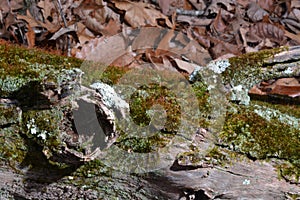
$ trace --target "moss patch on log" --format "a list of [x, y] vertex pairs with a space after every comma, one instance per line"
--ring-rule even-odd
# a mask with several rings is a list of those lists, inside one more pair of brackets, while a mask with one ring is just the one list
[[229, 58], [230, 66], [222, 73], [223, 79], [225, 83], [230, 83], [235, 86], [239, 85], [248, 86], [249, 89], [255, 84], [262, 80], [267, 80], [273, 78], [272, 75], [268, 76], [262, 71], [262, 67], [266, 64], [266, 59], [272, 58], [275, 54], [286, 50], [286, 48], [273, 48], [275, 49], [264, 50], [257, 52], [249, 53], [236, 57]]
[[297, 181], [299, 181], [300, 173], [300, 150], [299, 129], [282, 122], [275, 118], [270, 119], [269, 121], [255, 113], [253, 110], [241, 107], [235, 112], [228, 112], [223, 130], [219, 136], [222, 142], [220, 143], [227, 145], [228, 148], [233, 151], [239, 152], [246, 155], [252, 159], [267, 159], [276, 158], [285, 162], [285, 164], [278, 165], [278, 168]]
[[26, 49], [26, 48], [14, 45], [0, 44], [0, 96], [9, 96], [11, 93], [16, 91], [27, 84], [34, 81], [41, 82], [57, 82], [57, 75], [63, 70], [74, 68], [80, 68], [82, 61], [78, 59], [61, 56], [44, 52], [40, 50], [34, 49]]
[[[126, 132], [119, 130], [121, 134], [117, 141], [117, 145], [123, 149], [141, 153], [151, 152], [163, 147], [169, 142], [176, 133], [181, 121], [181, 109], [180, 105], [176, 100], [176, 95], [169, 89], [173, 85], [163, 86], [164, 82], [162, 85], [154, 84], [144, 85], [136, 89], [131, 96], [129, 104], [130, 106], [130, 115], [134, 122], [140, 126], [148, 126], [151, 120], [151, 114], [149, 111], [154, 104], [160, 105], [166, 112], [166, 121], [163, 130], [157, 132], [150, 137], [145, 138], [133, 137], [129, 136]], [[118, 83], [126, 73], [130, 73], [131, 69], [112, 66], [105, 68], [102, 66], [85, 63], [84, 67], [91, 66], [93, 67], [87, 69], [89, 72], [87, 77], [82, 81], [89, 84], [94, 81], [100, 81], [110, 85], [117, 85]], [[190, 102], [186, 102], [187, 105], [191, 104], [198, 105], [201, 115], [199, 121], [201, 127], [209, 127], [209, 113], [211, 109], [209, 102], [209, 93], [206, 85], [202, 82], [196, 82], [195, 84], [191, 85], [192, 91], [195, 95], [198, 101], [197, 103], [184, 96], [185, 99], [190, 100]], [[167, 70], [163, 76], [173, 76]], [[182, 83], [187, 82], [186, 77], [182, 76]], [[150, 74], [149, 77], [155, 77], [155, 74]], [[174, 79], [175, 80], [179, 79], [177, 74]], [[138, 137], [141, 133], [136, 133]], [[174, 82], [174, 84], [179, 84], [181, 83]], [[128, 82], [134, 82], [132, 79]], [[126, 80], [121, 80], [122, 81], [126, 82]], [[137, 80], [138, 83], [141, 80]]]

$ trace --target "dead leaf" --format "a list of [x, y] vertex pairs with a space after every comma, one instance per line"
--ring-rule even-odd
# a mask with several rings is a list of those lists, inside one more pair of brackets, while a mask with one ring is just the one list
[[194, 71], [197, 66], [196, 64], [189, 63], [185, 61], [179, 59], [175, 59], [175, 61], [177, 65], [177, 67], [181, 70], [182, 70], [188, 73], [189, 74], [190, 74]]
[[167, 15], [168, 11], [169, 11], [170, 5], [171, 0], [158, 0], [159, 7], [161, 8], [163, 14], [166, 15]]
[[249, 31], [247, 34], [247, 40], [252, 41], [260, 41], [267, 38], [274, 42], [275, 42], [282, 45], [285, 41], [286, 43], [285, 33], [283, 29], [276, 26], [272, 24], [263, 22], [259, 22], [252, 26], [251, 26]]
[[207, 6], [206, 5], [204, 0], [188, 0], [190, 4], [194, 5], [192, 6], [196, 8], [196, 10], [205, 10]]
[[206, 30], [207, 29], [198, 27], [194, 27], [192, 28], [194, 29], [190, 30], [193, 35], [196, 39], [203, 47], [208, 48], [210, 47], [210, 41], [208, 36], [207, 35]]
[[248, 10], [247, 9], [247, 14], [250, 19], [254, 22], [257, 22], [262, 20], [265, 15], [268, 15], [268, 12], [263, 9], [258, 5], [255, 3], [251, 3]]
[[262, 8], [265, 10], [270, 11], [268, 12], [273, 12], [273, 11], [275, 7], [276, 2], [273, 1], [275, 0], [260, 0], [256, 2], [258, 3], [257, 4]]
[[61, 24], [60, 23], [54, 24], [56, 23], [52, 23], [47, 20], [46, 21], [45, 23], [38, 21], [32, 16], [28, 10], [27, 11], [26, 15], [17, 15], [17, 18], [20, 19], [24, 20], [32, 27], [42, 27], [46, 29], [51, 33], [54, 33], [61, 28]]
[[3, 13], [7, 13], [11, 11], [15, 11], [23, 8], [24, 6], [24, 1], [22, 0], [13, 0], [15, 1], [2, 0], [0, 3], [0, 11], [1, 9]]
[[296, 42], [300, 44], [300, 34], [296, 34], [298, 35], [288, 32], [286, 29], [284, 32], [284, 35], [288, 37], [293, 40], [298, 41]]
[[130, 24], [133, 28], [135, 28], [148, 25], [157, 26], [158, 26], [157, 19], [161, 19], [165, 20], [166, 25], [171, 28], [173, 24], [169, 21], [168, 17], [164, 15], [160, 12], [154, 9], [147, 4], [145, 3], [139, 2], [119, 1], [113, 1], [115, 5], [118, 9], [126, 11], [125, 15], [125, 19], [129, 25]]
[[77, 28], [76, 32], [78, 36], [79, 41], [81, 45], [84, 44], [92, 39], [96, 38], [95, 37], [95, 35], [87, 28], [86, 27], [83, 23], [79, 22], [78, 24], [77, 22]]
[[35, 33], [33, 29], [28, 25], [27, 24], [28, 32], [27, 31], [26, 35], [28, 46], [29, 48], [33, 48], [35, 45]]
[[119, 67], [124, 67], [132, 65], [132, 64], [135, 60], [135, 58], [132, 52], [126, 52], [126, 53], [120, 56], [109, 65]]
[[106, 5], [104, 2], [95, 0], [85, 0], [87, 1], [82, 1], [82, 2], [78, 7], [74, 9], [74, 14], [78, 15], [82, 20], [82, 23], [89, 29], [95, 33], [105, 35], [113, 35], [119, 32], [120, 32], [120, 28], [121, 28], [119, 20], [119, 16], [115, 13], [108, 7]]
[[55, 5], [56, 2], [52, 0], [43, 0], [38, 3], [38, 5], [42, 10], [43, 15], [46, 20], [47, 20], [49, 16], [50, 17], [52, 18], [54, 15], [54, 13], [58, 13], [58, 11]]
[[225, 24], [222, 18], [221, 11], [221, 10], [220, 8], [216, 17], [213, 22], [212, 26], [214, 31], [216, 31], [217, 34], [222, 33], [223, 33], [227, 26]]
[[192, 26], [206, 26], [211, 24], [213, 20], [214, 19], [210, 19], [206, 18], [201, 19], [197, 17], [195, 17], [184, 15], [180, 15], [178, 16], [176, 21], [179, 22], [185, 22]]
[[296, 8], [300, 8], [300, 1], [296, 0], [292, 0], [291, 3], [291, 7], [294, 8], [295, 7]]
[[241, 52], [238, 47], [239, 46], [235, 45], [225, 42], [219, 40], [215, 40], [217, 41], [214, 41], [215, 46], [211, 49], [212, 57], [215, 59], [226, 54], [230, 54], [239, 55], [241, 54]]
[[288, 96], [293, 98], [298, 97], [300, 96], [300, 85], [299, 81], [295, 78], [282, 78], [275, 81], [263, 82], [256, 86], [252, 88], [249, 92], [250, 94], [263, 95], [277, 95]]
[[[163, 29], [158, 28], [154, 27], [141, 27], [143, 28], [139, 29], [139, 33], [134, 39], [132, 43], [132, 48], [134, 51], [138, 49], [145, 49], [153, 47], [157, 48], [158, 46], [158, 40], [165, 30]], [[137, 31], [136, 29], [135, 31]], [[145, 39], [146, 38], [148, 39]]]
[[224, 8], [224, 10], [231, 12], [233, 12], [235, 10], [235, 6], [236, 2], [235, 0], [213, 0], [215, 1], [210, 1], [211, 3], [207, 8], [205, 14], [206, 15], [214, 13], [218, 13], [220, 8]]
[[112, 37], [106, 37], [96, 38], [92, 40], [87, 44], [83, 45], [81, 50], [80, 52], [76, 52], [76, 57], [79, 58], [103, 63], [109, 65], [119, 57], [129, 51], [128, 48], [126, 41], [121, 35], [116, 35]]
[[75, 29], [73, 28], [67, 27], [65, 28], [63, 27], [55, 33], [49, 40], [55, 40], [62, 36], [63, 35], [71, 32], [75, 32]]

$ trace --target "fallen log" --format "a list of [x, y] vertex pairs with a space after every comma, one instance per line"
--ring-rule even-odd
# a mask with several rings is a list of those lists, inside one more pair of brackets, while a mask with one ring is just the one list
[[[201, 120], [191, 137], [179, 134], [175, 126], [170, 125], [164, 130], [158, 126], [153, 126], [163, 137], [134, 138], [122, 132], [118, 116], [126, 116], [132, 108], [130, 102], [124, 102], [113, 87], [101, 82], [91, 87], [81, 85], [83, 74], [80, 68], [83, 61], [48, 54], [37, 51], [2, 45], [0, 49], [2, 58], [0, 76], [0, 137], [1, 145], [0, 150], [1, 166], [0, 195], [2, 199], [22, 198], [27, 199], [114, 199], [236, 199], [240, 198], [283, 199], [294, 199], [300, 196], [299, 176], [300, 168], [299, 164], [300, 158], [299, 124], [300, 112], [299, 104], [274, 104], [251, 99], [248, 92], [253, 86], [263, 81], [288, 77], [298, 77], [300, 73], [299, 47], [283, 48], [253, 53], [233, 58], [210, 62], [207, 66], [199, 67], [189, 78], [200, 103]], [[89, 119], [82, 130], [75, 119]], [[121, 161], [127, 166], [137, 169], [127, 172], [125, 167], [115, 165]], [[149, 155], [135, 161], [134, 153]], [[134, 166], [144, 162], [150, 166], [142, 173], [144, 165]], [[151, 87], [143, 90], [155, 95]], [[151, 168], [154, 161], [159, 165], [155, 170]], [[164, 150], [152, 151], [152, 145]], [[170, 143], [170, 149], [164, 151], [166, 143]], [[11, 63], [11, 55], [18, 59]], [[86, 111], [77, 113], [80, 108]], [[177, 136], [176, 143], [171, 141]], [[166, 90], [159, 90], [163, 95]], [[94, 116], [89, 112], [94, 110]], [[151, 113], [147, 116], [157, 116]], [[81, 118], [76, 117], [78, 113]]]

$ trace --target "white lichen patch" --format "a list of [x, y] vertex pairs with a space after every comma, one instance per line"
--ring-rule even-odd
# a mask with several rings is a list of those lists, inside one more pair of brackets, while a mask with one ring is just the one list
[[218, 74], [220, 74], [224, 72], [230, 65], [230, 63], [228, 59], [222, 59], [220, 60], [212, 61], [206, 66], [214, 72]]
[[242, 105], [249, 105], [250, 101], [250, 98], [248, 94], [248, 89], [244, 88], [243, 85], [238, 85], [233, 87], [232, 86], [230, 100], [233, 101], [237, 102]]
[[205, 70], [210, 70], [212, 75], [214, 73], [219, 75], [220, 74], [222, 73], [231, 65], [228, 59], [224, 59], [220, 60], [210, 61], [206, 67], [200, 66], [196, 66], [194, 71], [190, 74], [189, 79], [189, 81], [193, 82], [201, 80], [202, 75], [202, 71]]
[[190, 74], [189, 79], [190, 82], [194, 82], [198, 80], [200, 80], [201, 77], [200, 72], [201, 68], [204, 68], [200, 66], [196, 66], [193, 72]]
[[31, 81], [25, 78], [19, 77], [17, 77], [7, 76], [3, 79], [0, 78], [0, 87], [2, 91], [11, 92], [17, 91], [18, 89], [27, 84], [27, 83]]
[[105, 83], [97, 82], [98, 83], [93, 83], [90, 87], [94, 89], [101, 95], [103, 103], [109, 108], [112, 109], [128, 110], [129, 108], [129, 104], [125, 101], [115, 92], [114, 88]]
[[256, 105], [254, 105], [254, 112], [268, 121], [275, 119], [283, 123], [291, 126], [295, 128], [296, 129], [300, 129], [300, 121], [298, 118], [282, 113], [281, 112], [277, 110], [271, 109], [267, 107]]

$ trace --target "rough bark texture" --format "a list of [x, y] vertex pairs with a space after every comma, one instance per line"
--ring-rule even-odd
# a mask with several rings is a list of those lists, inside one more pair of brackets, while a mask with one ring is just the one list
[[[224, 91], [222, 98], [211, 97], [211, 101], [218, 99], [225, 102], [224, 98], [228, 96], [226, 107], [231, 107], [225, 113], [222, 130], [216, 132], [217, 128], [208, 128], [203, 125], [196, 130], [192, 142], [178, 146], [191, 148], [176, 155], [174, 160], [167, 160], [162, 151], [158, 153], [163, 164], [168, 163], [167, 167], [141, 174], [127, 174], [122, 171], [114, 170], [114, 166], [105, 166], [100, 158], [106, 153], [101, 149], [113, 147], [118, 137], [116, 120], [112, 110], [116, 108], [118, 113], [128, 112], [128, 105], [120, 103], [112, 106], [105, 101], [105, 93], [101, 93], [97, 87], [87, 88], [81, 85], [80, 61], [55, 56], [47, 59], [63, 59], [57, 62], [49, 61], [47, 67], [40, 61], [34, 61], [34, 66], [28, 63], [24, 54], [34, 55], [38, 52], [17, 49], [24, 58], [16, 63], [15, 68], [10, 68], [3, 64], [0, 79], [1, 93], [0, 106], [0, 135], [1, 145], [0, 150], [1, 166], [0, 193], [1, 199], [170, 199], [296, 199], [300, 197], [299, 174], [299, 126], [300, 110], [299, 105], [281, 105], [277, 107], [270, 104], [248, 100], [247, 92], [255, 84], [267, 78], [276, 78], [290, 76], [295, 77], [299, 76], [299, 55], [296, 48], [271, 51], [266, 54], [256, 53], [249, 55], [248, 64], [244, 63], [245, 59], [234, 58], [224, 61], [231, 63], [223, 69], [213, 72], [221, 75], [225, 81], [223, 88], [218, 88]], [[92, 105], [96, 111], [96, 119], [103, 127], [105, 136], [96, 142], [101, 148], [88, 146], [88, 142], [95, 140], [93, 127], [83, 139], [74, 125], [74, 110], [83, 105]], [[195, 78], [201, 69], [190, 78], [211, 85], [208, 79]], [[212, 61], [207, 68], [212, 71], [219, 65]], [[283, 58], [284, 53], [293, 56]], [[87, 94], [92, 95], [93, 99], [87, 98]], [[234, 76], [234, 71], [238, 72], [239, 76]], [[216, 93], [210, 89], [211, 95]], [[225, 112], [221, 108], [217, 112]], [[274, 56], [278, 51], [280, 56]], [[288, 123], [295, 119], [295, 123]], [[272, 115], [270, 120], [267, 115]], [[18, 70], [16, 66], [22, 66]], [[204, 154], [201, 148], [205, 149]]]

